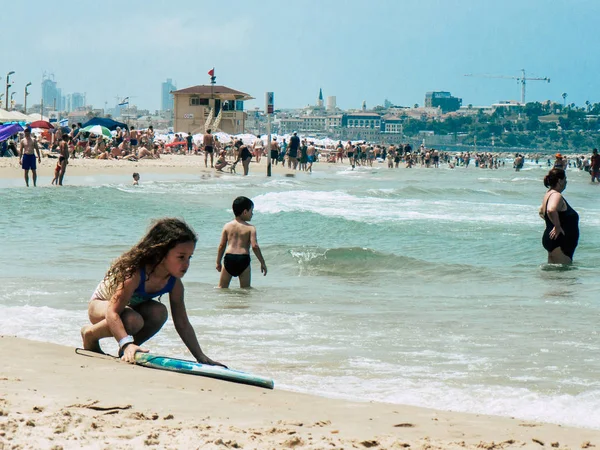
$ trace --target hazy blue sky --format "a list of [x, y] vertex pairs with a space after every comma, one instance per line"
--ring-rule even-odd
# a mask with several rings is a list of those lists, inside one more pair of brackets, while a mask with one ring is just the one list
[[14, 70], [15, 101], [22, 104], [24, 84], [32, 82], [28, 104], [39, 103], [43, 71], [53, 73], [63, 93], [86, 92], [88, 104], [101, 107], [114, 105], [116, 96], [127, 97], [141, 108], [160, 109], [160, 84], [171, 77], [179, 88], [209, 83], [208, 69], [216, 67], [217, 83], [249, 93], [258, 99], [247, 106], [264, 106], [264, 91], [275, 91], [276, 107], [297, 107], [314, 104], [320, 87], [325, 96], [335, 95], [340, 108], [356, 108], [366, 99], [369, 108], [388, 99], [397, 105], [423, 104], [426, 90], [446, 90], [463, 99], [463, 104], [489, 104], [499, 100], [520, 99], [520, 87], [515, 80], [463, 77], [467, 73], [518, 76], [523, 67], [529, 76], [550, 77], [552, 83], [528, 82], [527, 101], [551, 99], [562, 103], [561, 93], [568, 92], [568, 102], [600, 101], [600, 59], [597, 55], [600, 41], [597, 26], [600, 15], [600, 0], [307, 0], [289, 2], [285, 0], [232, 0], [228, 1], [174, 0], [167, 2], [132, 0], [54, 4], [45, 0], [14, 1], [1, 0], [2, 40], [0, 71], [2, 93], [7, 71]]

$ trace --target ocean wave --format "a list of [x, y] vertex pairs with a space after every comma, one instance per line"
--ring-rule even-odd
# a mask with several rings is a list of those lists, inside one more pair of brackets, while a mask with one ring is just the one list
[[452, 278], [463, 275], [467, 272], [483, 275], [488, 272], [486, 268], [464, 264], [455, 264], [441, 263], [359, 247], [343, 247], [337, 248], [305, 247], [278, 245], [268, 247], [270, 258], [278, 265], [290, 270], [298, 270], [301, 275], [309, 275], [357, 278], [361, 280], [378, 275], [383, 276], [397, 276], [400, 272], [403, 276], [418, 275], [426, 279], [430, 278], [438, 281], [446, 277]]
[[420, 186], [411, 185], [399, 188], [392, 188], [370, 189], [366, 191], [369, 196], [377, 198], [409, 198], [414, 196], [436, 198], [459, 198], [461, 199], [470, 196], [477, 198], [483, 198], [487, 196], [496, 197], [512, 197], [523, 198], [523, 192], [518, 190], [500, 189], [477, 189], [468, 187], [460, 188], [451, 188], [427, 186], [428, 187]]
[[327, 191], [294, 190], [282, 192], [270, 192], [254, 197], [255, 211], [265, 214], [273, 214], [295, 212], [311, 213], [348, 220], [374, 224], [388, 222], [419, 221], [505, 224], [509, 225], [520, 224], [540, 224], [536, 206], [506, 203], [496, 203], [460, 200], [451, 200], [439, 198], [427, 199], [362, 197], [340, 190]]

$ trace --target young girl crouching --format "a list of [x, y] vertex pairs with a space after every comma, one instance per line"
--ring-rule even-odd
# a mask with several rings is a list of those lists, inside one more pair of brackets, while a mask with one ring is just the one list
[[188, 270], [197, 240], [195, 232], [180, 219], [166, 218], [157, 221], [139, 242], [114, 262], [96, 289], [89, 302], [88, 313], [91, 324], [81, 329], [84, 349], [101, 353], [99, 339], [113, 336], [119, 344], [119, 356], [125, 361], [135, 363], [135, 352], [149, 352], [139, 346], [158, 332], [167, 320], [168, 315], [167, 308], [155, 298], [168, 293], [174, 325], [183, 342], [197, 361], [203, 364], [226, 366], [207, 357], [202, 351], [193, 328], [189, 322], [184, 301], [184, 289], [181, 279]]

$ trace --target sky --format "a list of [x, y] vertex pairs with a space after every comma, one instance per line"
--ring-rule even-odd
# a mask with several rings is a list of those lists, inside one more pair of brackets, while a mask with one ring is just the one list
[[65, 95], [74, 92], [86, 93], [87, 103], [99, 108], [114, 106], [117, 97], [130, 97], [130, 103], [152, 111], [161, 108], [161, 83], [171, 77], [178, 89], [211, 82], [207, 73], [214, 66], [218, 84], [248, 93], [257, 99], [247, 103], [247, 109], [264, 106], [265, 91], [274, 91], [275, 108], [297, 108], [315, 103], [321, 87], [324, 97], [335, 96], [341, 109], [360, 108], [364, 100], [368, 108], [383, 104], [385, 99], [402, 106], [423, 105], [426, 91], [447, 91], [463, 99], [463, 105], [487, 105], [503, 100], [520, 100], [521, 90], [517, 80], [490, 76], [518, 77], [524, 68], [528, 77], [549, 77], [551, 82], [528, 81], [526, 101], [563, 101], [561, 93], [567, 93], [567, 103], [600, 102], [600, 60], [597, 56], [600, 40], [597, 30], [600, 7], [599, 0], [303, 0], [295, 3], [282, 0], [231, 0], [227, 1], [181, 0], [162, 1], [132, 0], [94, 2], [85, 0], [64, 6], [43, 0], [16, 1], [0, 0], [3, 30], [0, 57], [0, 92], [4, 92], [7, 72], [16, 71], [11, 77], [16, 103], [23, 103], [24, 84], [32, 82], [28, 104], [39, 103], [43, 73], [52, 74]]

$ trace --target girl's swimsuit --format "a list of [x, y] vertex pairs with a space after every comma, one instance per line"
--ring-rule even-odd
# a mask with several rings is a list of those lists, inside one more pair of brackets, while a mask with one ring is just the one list
[[[145, 269], [141, 268], [140, 271], [140, 282], [133, 294], [127, 306], [135, 306], [170, 292], [173, 288], [177, 278], [173, 276], [169, 278], [165, 286], [159, 291], [152, 293], [147, 293], [145, 290], [145, 286], [146, 278]], [[114, 288], [109, 290], [105, 280], [103, 280], [97, 287], [93, 295], [91, 300], [110, 300], [114, 292]]]
[[546, 211], [544, 215], [546, 226], [542, 239], [543, 246], [548, 252], [552, 252], [556, 248], [560, 247], [563, 253], [571, 259], [573, 258], [574, 252], [578, 244], [579, 234], [578, 221], [579, 223], [579, 217], [576, 211], [564, 200], [567, 206], [566, 211], [558, 211], [558, 214], [561, 226], [564, 231], [564, 235], [560, 234], [556, 239], [550, 239], [550, 233], [555, 225], [551, 222], [547, 213], [547, 207], [548, 201], [551, 195], [549, 194], [546, 205]]

